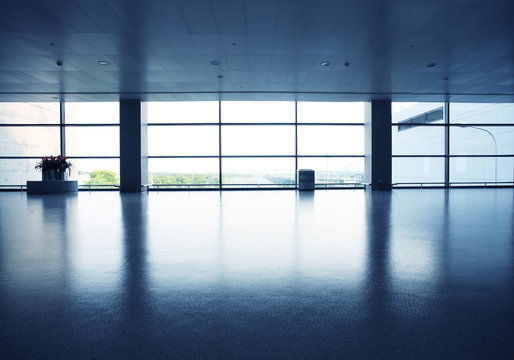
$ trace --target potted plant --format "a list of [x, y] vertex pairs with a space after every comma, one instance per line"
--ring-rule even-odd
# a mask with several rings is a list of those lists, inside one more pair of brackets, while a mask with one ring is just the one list
[[35, 169], [36, 169], [42, 172], [42, 180], [46, 181], [65, 180], [65, 174], [67, 169], [71, 176], [71, 170], [73, 166], [67, 159], [65, 156], [58, 155], [57, 157], [53, 156], [48, 156], [42, 157], [41, 161], [36, 164]]

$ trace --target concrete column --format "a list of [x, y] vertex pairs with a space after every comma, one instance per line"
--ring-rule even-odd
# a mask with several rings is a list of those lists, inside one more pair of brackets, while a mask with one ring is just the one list
[[365, 169], [367, 188], [374, 190], [391, 190], [392, 186], [392, 151], [391, 100], [373, 100], [366, 104], [365, 115]]
[[120, 100], [120, 192], [138, 192], [143, 191], [148, 183], [148, 163], [147, 140], [147, 117], [146, 104], [140, 100]]

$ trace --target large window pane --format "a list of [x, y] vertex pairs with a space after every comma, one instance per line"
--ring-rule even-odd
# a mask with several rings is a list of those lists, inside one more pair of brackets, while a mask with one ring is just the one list
[[41, 156], [58, 155], [60, 152], [60, 131], [58, 126], [54, 127], [0, 127], [0, 156]]
[[60, 120], [60, 104], [57, 102], [35, 103], [20, 103], [2, 102], [0, 105], [0, 124], [59, 124]]
[[412, 126], [404, 128], [400, 125], [396, 126], [392, 126], [392, 151], [393, 155], [444, 155], [444, 148], [445, 128], [442, 126]]
[[205, 102], [199, 101], [192, 101], [188, 102], [147, 102], [147, 115], [148, 123], [218, 123], [219, 113], [219, 103], [216, 101]]
[[39, 160], [35, 159], [0, 159], [0, 185], [25, 185], [27, 180], [41, 180], [41, 173], [34, 168], [36, 164]]
[[298, 126], [298, 155], [364, 155], [364, 126]]
[[455, 155], [510, 155], [514, 154], [514, 126], [487, 127], [477, 126], [450, 126], [450, 154]]
[[166, 188], [165, 184], [175, 184], [170, 188], [175, 188], [185, 184], [193, 184], [197, 187], [209, 187], [208, 184], [219, 184], [219, 163], [218, 159], [209, 158], [205, 159], [164, 159], [149, 159], [148, 165], [149, 171], [149, 183], [153, 185], [160, 185], [160, 188]]
[[119, 156], [119, 126], [81, 126], [79, 127], [66, 127], [65, 135], [66, 137], [66, 156]]
[[403, 102], [392, 102], [392, 123], [400, 123], [405, 126], [410, 123], [423, 124], [440, 124], [444, 123], [444, 103], [421, 103], [413, 102], [409, 103]]
[[297, 102], [297, 114], [298, 122], [317, 123], [364, 123], [364, 103], [360, 102]]
[[319, 184], [338, 183], [336, 184], [353, 183], [361, 183], [364, 179], [364, 158], [299, 158], [298, 163], [298, 169], [311, 169], [315, 171], [315, 183]]
[[80, 185], [119, 185], [120, 174], [120, 163], [119, 159], [69, 159], [73, 166], [70, 178], [72, 180], [77, 180]]
[[218, 155], [219, 151], [219, 130], [218, 126], [148, 126], [148, 150], [150, 156], [164, 156], [203, 155]]
[[294, 186], [295, 178], [295, 161], [291, 158], [226, 158], [222, 160], [223, 185], [228, 184], [257, 185], [265, 187], [276, 186]]
[[112, 123], [119, 123], [119, 102], [65, 102], [65, 123], [67, 124]]
[[392, 158], [392, 183], [415, 183], [417, 184], [429, 182], [444, 182], [444, 158], [425, 157], [423, 158], [400, 158]]
[[460, 123], [471, 124], [475, 123], [492, 124], [514, 124], [514, 104], [510, 103], [450, 103], [450, 123]]
[[514, 174], [514, 157], [474, 157], [468, 158], [464, 157], [450, 158], [450, 182], [492, 182], [496, 180], [500, 182], [505, 181], [512, 182]]
[[254, 122], [258, 123], [267, 122], [289, 122], [294, 123], [295, 119], [295, 102], [279, 101], [255, 101], [251, 102], [241, 101], [222, 101], [221, 106], [222, 122], [241, 123], [250, 123]]
[[278, 126], [222, 126], [222, 151], [223, 155], [295, 155], [295, 139], [294, 126], [280, 125]]

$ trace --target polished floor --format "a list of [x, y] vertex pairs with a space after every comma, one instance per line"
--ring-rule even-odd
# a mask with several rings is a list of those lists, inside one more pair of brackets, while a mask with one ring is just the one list
[[426, 359], [514, 359], [514, 189], [426, 189], [371, 193], [361, 190], [333, 190], [302, 193], [291, 191], [158, 192], [146, 194], [121, 194], [114, 192], [82, 192], [77, 195], [28, 196], [21, 192], [0, 192], [0, 359]]

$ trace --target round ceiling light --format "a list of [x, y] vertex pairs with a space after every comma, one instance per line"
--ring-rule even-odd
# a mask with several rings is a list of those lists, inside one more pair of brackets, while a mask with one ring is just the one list
[[217, 77], [218, 79], [222, 79], [223, 77], [223, 75], [218, 75]]
[[438, 64], [434, 62], [432, 62], [427, 64], [426, 65], [427, 68], [432, 68], [436, 66]]
[[321, 66], [325, 67], [330, 65], [331, 64], [330, 61], [322, 61], [321, 63], [320, 61], [320, 66]]
[[98, 64], [103, 66], [107, 66], [110, 65], [110, 62], [105, 60], [100, 60], [99, 62], [98, 60]]
[[217, 66], [221, 64], [222, 63], [218, 60], [214, 60], [210, 61], [210, 64], [214, 66]]

